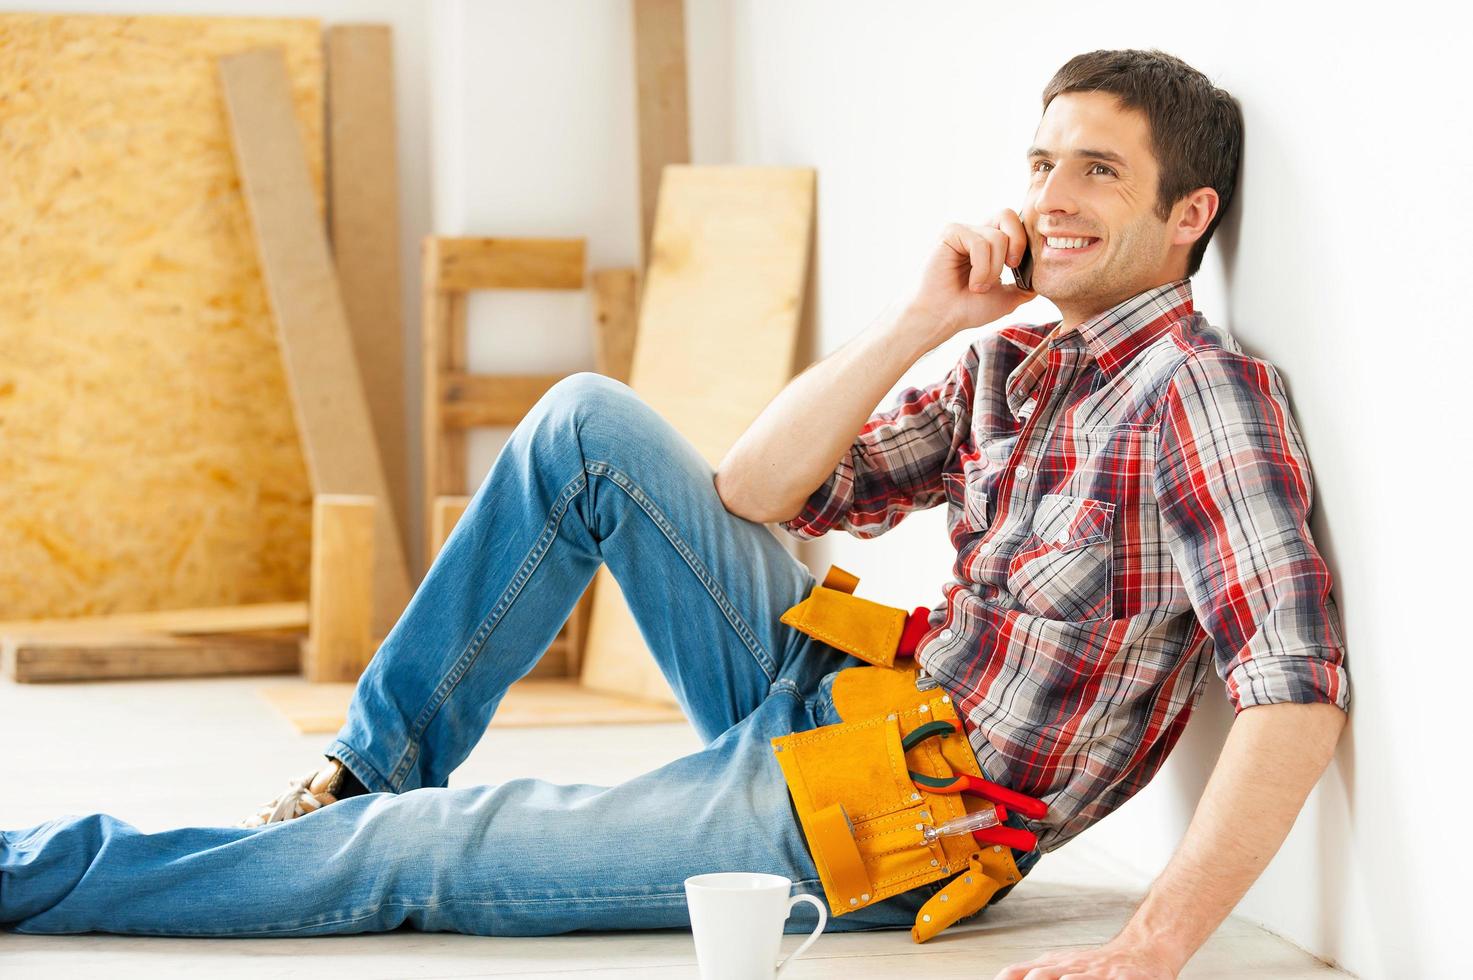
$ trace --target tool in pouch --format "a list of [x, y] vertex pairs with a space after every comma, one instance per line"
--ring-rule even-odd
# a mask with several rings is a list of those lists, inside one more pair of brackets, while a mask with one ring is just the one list
[[780, 617], [780, 621], [875, 666], [847, 668], [835, 678], [831, 695], [842, 722], [771, 739], [833, 914], [840, 916], [942, 878], [952, 879], [920, 908], [911, 934], [918, 944], [984, 907], [997, 891], [1021, 879], [1011, 849], [1030, 850], [1037, 845], [1032, 832], [1002, 825], [1010, 809], [1038, 820], [1047, 814], [1046, 804], [984, 779], [950, 697], [909, 661], [927, 628], [928, 610], [921, 606], [910, 612], [853, 596], [859, 578], [833, 565], [822, 583]]

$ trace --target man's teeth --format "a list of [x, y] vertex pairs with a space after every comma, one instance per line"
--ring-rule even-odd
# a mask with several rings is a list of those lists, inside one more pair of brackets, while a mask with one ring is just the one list
[[1060, 238], [1048, 237], [1046, 240], [1047, 245], [1052, 248], [1064, 249], [1073, 248], [1082, 248], [1091, 243], [1096, 239], [1082, 238]]

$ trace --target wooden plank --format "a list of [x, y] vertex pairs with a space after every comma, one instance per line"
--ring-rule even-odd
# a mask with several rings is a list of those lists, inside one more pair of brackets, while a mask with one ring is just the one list
[[554, 385], [565, 378], [564, 374], [538, 375], [482, 375], [450, 372], [441, 375], [441, 417], [443, 426], [450, 428], [467, 428], [481, 426], [516, 426], [537, 402]]
[[[314, 210], [300, 137], [289, 111], [287, 80], [280, 52], [267, 49], [220, 58], [220, 68], [237, 161], [285, 362], [315, 492], [365, 494], [383, 502], [390, 499], [362, 382], [356, 364], [346, 316], [323, 229]], [[392, 507], [376, 507], [374, 598], [375, 634], [387, 634], [407, 603], [410, 591], [406, 562]]]
[[422, 317], [421, 322], [421, 423], [422, 491], [424, 504], [422, 568], [428, 568], [442, 543], [433, 530], [434, 500], [443, 495], [462, 495], [467, 491], [465, 469], [465, 433], [459, 430], [446, 430], [441, 417], [442, 393], [442, 375], [451, 372], [463, 372], [467, 365], [465, 299], [464, 293], [447, 291], [439, 286], [441, 238], [426, 235], [421, 244]]
[[60, 619], [0, 621], [0, 634], [23, 634], [34, 636], [62, 633], [89, 633], [93, 634], [147, 632], [170, 634], [235, 633], [306, 628], [308, 621], [307, 602], [287, 602], [201, 609], [185, 609]]
[[432, 561], [436, 557], [471, 501], [472, 497], [463, 495], [436, 497], [433, 504], [431, 527], [434, 546], [430, 555]]
[[311, 492], [234, 163], [216, 73], [217, 56], [265, 46], [283, 49], [291, 82], [291, 111], [303, 135], [313, 213], [319, 213], [323, 149], [322, 50], [319, 21], [298, 19], [2, 13], [0, 22], [0, 354], [0, 619], [63, 617], [306, 599]]
[[[615, 724], [645, 724], [681, 721], [684, 717], [680, 709], [673, 705], [589, 691], [570, 679], [542, 679], [524, 678], [508, 689], [491, 720], [490, 727], [528, 727]], [[267, 685], [261, 689], [262, 697], [302, 734], [334, 733], [343, 727], [355, 684], [301, 684]]]
[[442, 237], [437, 239], [436, 256], [439, 262], [432, 271], [439, 290], [454, 292], [488, 289], [583, 289], [585, 282], [585, 239], [469, 237]]
[[78, 634], [0, 636], [4, 672], [18, 683], [275, 673], [295, 673], [299, 668], [298, 640], [292, 637], [269, 637], [245, 635], [217, 635], [184, 637], [155, 634]]
[[303, 676], [311, 682], [356, 681], [373, 655], [373, 555], [375, 550], [374, 525], [379, 502], [368, 496], [319, 494], [314, 500], [311, 589], [310, 599], [311, 621], [307, 651], [303, 663]]
[[683, 0], [634, 0], [633, 7], [639, 141], [640, 194], [642, 230], [641, 243], [646, 268], [653, 260], [653, 237], [661, 174], [667, 165], [691, 162], [687, 102], [686, 53]]
[[[714, 471], [727, 450], [793, 376], [808, 269], [814, 206], [814, 171], [807, 168], [667, 167], [655, 235], [654, 257], [643, 290], [630, 387], [692, 443]], [[581, 673], [582, 683], [595, 689], [641, 697], [673, 699], [611, 574], [605, 566], [599, 568]]]
[[[637, 332], [639, 272], [635, 269], [617, 268], [594, 271], [591, 275], [594, 297], [596, 371], [628, 384]], [[567, 622], [567, 668], [570, 675], [578, 675], [581, 671], [587, 644], [598, 579], [596, 574]]]
[[399, 190], [391, 28], [381, 24], [338, 24], [326, 30], [328, 173], [330, 231], [334, 261], [392, 504], [402, 548], [408, 550], [409, 506], [409, 475], [403, 309], [401, 296]]
[[588, 631], [595, 595], [595, 580], [591, 580], [588, 587], [576, 605], [565, 626], [563, 635], [566, 639], [566, 647], [564, 651], [564, 669], [566, 676], [577, 678], [581, 673], [583, 656], [586, 646]]
[[542, 656], [523, 680], [571, 679], [574, 675], [569, 666], [571, 653], [570, 646], [570, 636], [566, 625], [549, 644]]
[[638, 272], [632, 268], [595, 270], [591, 275], [594, 297], [596, 368], [598, 372], [627, 383], [630, 375], [637, 332], [638, 290]]

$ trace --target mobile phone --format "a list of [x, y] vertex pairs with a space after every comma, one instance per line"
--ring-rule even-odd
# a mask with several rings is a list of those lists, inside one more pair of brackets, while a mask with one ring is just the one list
[[1016, 285], [1025, 290], [1032, 291], [1032, 285], [1031, 280], [1033, 268], [1033, 258], [1031, 252], [1031, 242], [1025, 239], [1025, 250], [1018, 265], [1009, 267]]

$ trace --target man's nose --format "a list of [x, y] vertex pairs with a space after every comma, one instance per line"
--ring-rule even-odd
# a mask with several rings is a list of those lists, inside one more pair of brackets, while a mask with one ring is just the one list
[[1038, 213], [1059, 212], [1071, 214], [1077, 211], [1077, 199], [1073, 188], [1067, 176], [1062, 175], [1058, 167], [1050, 170], [1043, 181], [1033, 184], [1032, 208]]

